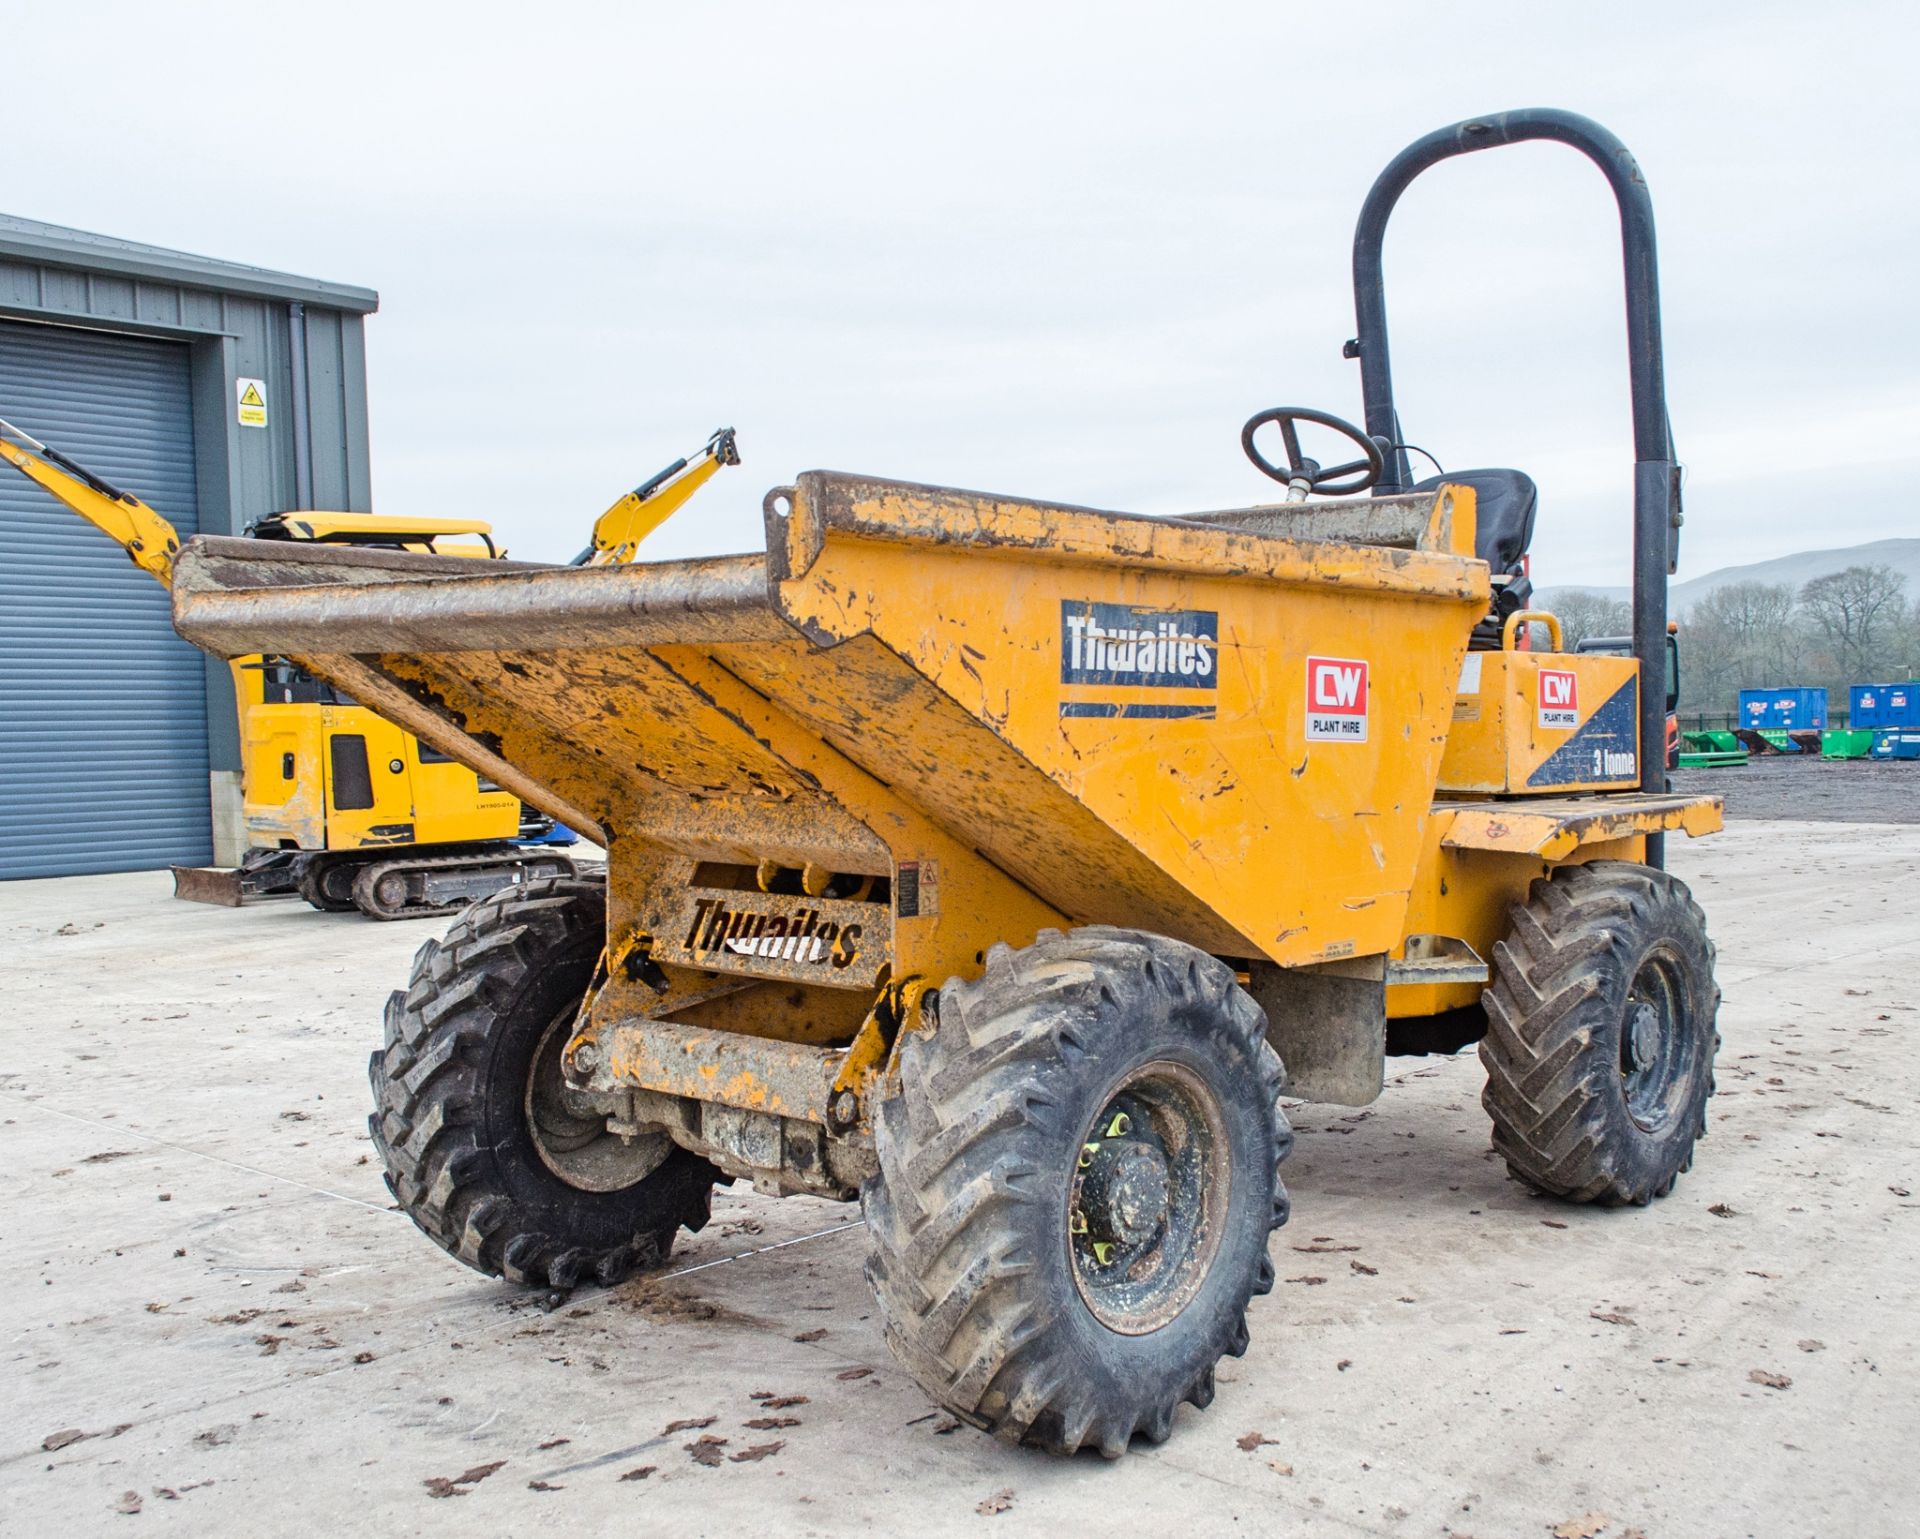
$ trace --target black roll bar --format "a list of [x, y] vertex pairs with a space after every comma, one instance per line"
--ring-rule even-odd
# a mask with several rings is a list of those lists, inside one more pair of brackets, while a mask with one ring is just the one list
[[[1467, 120], [1428, 134], [1401, 152], [1376, 179], [1361, 209], [1352, 254], [1358, 332], [1347, 353], [1360, 358], [1367, 433], [1388, 444], [1386, 473], [1375, 486], [1376, 496], [1409, 490], [1412, 476], [1393, 398], [1382, 263], [1385, 228], [1400, 195], [1420, 173], [1448, 158], [1532, 139], [1558, 141], [1584, 153], [1605, 175], [1618, 203], [1622, 238], [1635, 461], [1634, 498], [1633, 650], [1640, 663], [1639, 740], [1642, 791], [1666, 791], [1664, 693], [1650, 683], [1664, 677], [1667, 615], [1667, 579], [1676, 564], [1681, 495], [1665, 396], [1654, 222], [1650, 194], [1633, 156], [1613, 134], [1584, 115], [1538, 107]], [[1664, 837], [1648, 837], [1648, 864], [1663, 865]]]

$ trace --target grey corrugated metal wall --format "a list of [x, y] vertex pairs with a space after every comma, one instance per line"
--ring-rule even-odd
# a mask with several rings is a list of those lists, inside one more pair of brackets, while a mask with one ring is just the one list
[[[126, 489], [154, 501], [183, 531], [235, 535], [260, 516], [300, 506], [295, 483], [294, 327], [305, 341], [312, 469], [309, 507], [367, 512], [370, 501], [364, 318], [379, 302], [371, 290], [246, 266], [0, 213], [0, 322], [48, 322], [26, 328], [33, 340], [105, 347], [150, 344], [187, 363], [193, 446], [185, 503], [162, 502], [137, 470], [125, 473]], [[213, 806], [214, 858], [237, 863], [247, 844], [239, 803], [239, 749], [228, 669], [216, 659], [199, 658], [204, 698], [202, 743], [210, 772], [199, 795]], [[154, 607], [162, 598], [105, 540], [2, 466], [5, 518], [18, 526], [19, 495], [35, 499], [34, 518], [71, 523], [76, 541], [91, 539], [90, 560], [118, 568], [128, 603]], [[37, 823], [36, 789], [0, 773], [0, 829]], [[269, 427], [241, 426], [235, 416], [235, 379], [263, 379], [269, 404]], [[51, 442], [91, 464], [79, 431], [88, 420], [82, 412]], [[23, 728], [16, 714], [0, 718], [0, 735], [41, 733], [31, 714]], [[22, 874], [10, 850], [0, 851], [0, 875]], [[100, 869], [79, 863], [33, 868], [58, 873]], [[0, 417], [20, 410], [0, 393]]]
[[[172, 633], [167, 593], [103, 535], [8, 467], [0, 467], [0, 878], [126, 870], [207, 862], [212, 854], [208, 792], [207, 694], [200, 655]], [[0, 415], [142, 497], [187, 537], [199, 528], [189, 348], [178, 342], [0, 320]]]

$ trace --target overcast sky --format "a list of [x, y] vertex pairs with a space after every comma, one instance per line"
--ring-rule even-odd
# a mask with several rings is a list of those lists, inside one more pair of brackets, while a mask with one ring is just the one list
[[[758, 548], [763, 490], [818, 466], [1154, 513], [1273, 499], [1236, 442], [1244, 418], [1277, 403], [1361, 416], [1348, 271], [1353, 220], [1372, 176], [1405, 142], [1457, 118], [1530, 104], [1585, 111], [1621, 135], [1647, 173], [1659, 222], [1672, 421], [1689, 477], [1682, 577], [1736, 562], [1920, 531], [1920, 308], [1915, 301], [1920, 11], [1896, 4], [1331, 5], [753, 4], [188, 6], [37, 4], [0, 87], [10, 213], [377, 289], [382, 309], [368, 321], [376, 509], [487, 515], [523, 558], [570, 556], [607, 502], [723, 423], [738, 427], [744, 458], [654, 537], [655, 556]], [[1519, 465], [1542, 485], [1534, 575], [1545, 584], [1626, 580], [1631, 472], [1617, 228], [1606, 184], [1573, 151], [1531, 144], [1444, 165], [1404, 198], [1386, 250], [1397, 386], [1405, 431], [1448, 466]]]

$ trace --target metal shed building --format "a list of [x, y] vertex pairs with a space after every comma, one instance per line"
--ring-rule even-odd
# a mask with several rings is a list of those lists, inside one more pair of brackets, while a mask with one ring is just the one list
[[[291, 508], [370, 511], [363, 317], [378, 306], [376, 293], [0, 215], [0, 415], [149, 503], [182, 533], [241, 533], [255, 518]], [[0, 463], [0, 879], [238, 861], [247, 844], [240, 814], [238, 741], [229, 672], [174, 636], [166, 594], [103, 535]]]

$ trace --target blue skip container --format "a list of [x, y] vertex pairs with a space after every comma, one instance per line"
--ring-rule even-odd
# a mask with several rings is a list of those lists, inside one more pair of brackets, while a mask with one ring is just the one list
[[1823, 688], [1743, 689], [1739, 695], [1740, 722], [1743, 727], [1754, 730], [1767, 729], [1791, 730], [1802, 729], [1824, 729], [1827, 724], [1827, 691]]
[[1920, 682], [1911, 681], [1904, 683], [1852, 685], [1849, 694], [1849, 726], [1856, 728], [1920, 728]]

